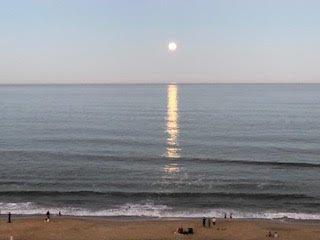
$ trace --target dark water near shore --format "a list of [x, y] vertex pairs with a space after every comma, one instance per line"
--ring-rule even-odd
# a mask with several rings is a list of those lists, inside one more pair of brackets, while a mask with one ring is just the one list
[[143, 216], [195, 216], [212, 215], [221, 216], [225, 212], [232, 212], [239, 217], [277, 217], [285, 215], [297, 218], [320, 218], [320, 85], [110, 85], [66, 86], [52, 85], [48, 86], [0, 86], [0, 211], [27, 214], [42, 213], [48, 209], [74, 215]]

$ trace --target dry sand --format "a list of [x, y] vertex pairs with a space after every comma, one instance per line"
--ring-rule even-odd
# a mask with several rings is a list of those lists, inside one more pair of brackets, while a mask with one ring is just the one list
[[[44, 217], [13, 217], [13, 221], [10, 225], [2, 218], [0, 225], [0, 240], [5, 239], [9, 239], [12, 235], [14, 240], [80, 240], [84, 239], [88, 240], [95, 239], [157, 239], [186, 239], [249, 240], [268, 239], [309, 240], [320, 240], [320, 222], [310, 221], [292, 221], [270, 220], [257, 220], [217, 219], [216, 226], [209, 228], [202, 228], [202, 219], [151, 219], [101, 218], [87, 218], [55, 217], [48, 223], [44, 223]], [[185, 228], [190, 227], [194, 228], [194, 235], [183, 235], [174, 233], [179, 225]], [[272, 238], [266, 237], [269, 230], [279, 233], [279, 238]]]

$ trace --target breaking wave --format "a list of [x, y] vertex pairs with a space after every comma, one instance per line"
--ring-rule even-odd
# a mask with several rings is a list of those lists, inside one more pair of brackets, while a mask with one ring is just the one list
[[53, 214], [60, 212], [66, 216], [94, 216], [117, 217], [115, 216], [124, 217], [136, 217], [177, 218], [175, 217], [184, 218], [192, 218], [213, 217], [222, 218], [225, 213], [232, 213], [235, 218], [261, 218], [265, 219], [282, 218], [309, 220], [320, 220], [320, 213], [305, 213], [283, 212], [247, 212], [231, 209], [202, 209], [186, 211], [176, 210], [165, 205], [154, 205], [153, 203], [137, 204], [128, 203], [123, 205], [116, 206], [109, 209], [100, 209], [96, 210], [92, 209], [68, 207], [50, 207], [40, 206], [31, 202], [11, 203], [7, 203], [1, 202], [0, 205], [2, 215], [8, 212], [19, 215], [44, 215], [48, 210]]

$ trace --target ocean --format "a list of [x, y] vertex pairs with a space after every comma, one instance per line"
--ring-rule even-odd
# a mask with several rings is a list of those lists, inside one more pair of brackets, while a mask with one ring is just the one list
[[194, 217], [212, 216], [221, 217], [226, 213], [241, 218], [261, 218], [288, 217], [306, 219], [320, 219], [320, 85], [266, 85], [173, 84], [165, 85], [0, 85], [0, 213], [27, 214], [44, 214], [48, 209], [53, 213], [60, 211], [65, 215], [88, 216]]

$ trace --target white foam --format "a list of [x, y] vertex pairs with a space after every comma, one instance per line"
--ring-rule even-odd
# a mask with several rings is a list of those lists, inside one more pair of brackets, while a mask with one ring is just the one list
[[84, 208], [66, 207], [56, 208], [40, 206], [31, 202], [22, 202], [20, 203], [0, 203], [1, 214], [5, 214], [8, 212], [21, 215], [39, 215], [45, 214], [48, 210], [53, 214], [57, 214], [60, 210], [63, 215], [78, 216], [128, 216], [151, 217], [169, 217], [173, 218], [176, 217], [187, 218], [218, 217], [223, 217], [225, 213], [229, 214], [232, 213], [234, 218], [262, 218], [266, 219], [281, 218], [286, 218], [309, 220], [320, 220], [320, 213], [311, 214], [311, 213], [276, 212], [247, 212], [230, 209], [212, 209], [202, 210], [178, 211], [171, 208], [165, 205], [156, 205], [150, 202], [143, 204], [130, 204], [130, 203], [118, 206], [113, 208], [100, 210], [95, 210]]

